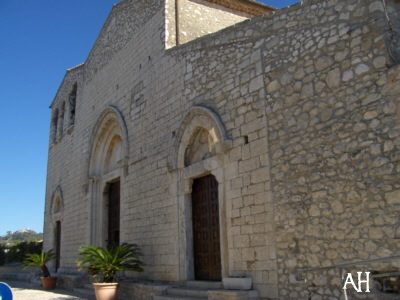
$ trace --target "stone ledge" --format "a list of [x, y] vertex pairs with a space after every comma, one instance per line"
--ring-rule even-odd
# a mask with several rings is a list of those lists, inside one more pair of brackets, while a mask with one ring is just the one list
[[223, 280], [223, 286], [225, 290], [250, 290], [252, 287], [252, 279], [249, 277], [224, 277]]
[[208, 300], [222, 300], [220, 299], [229, 300], [255, 300], [259, 299], [258, 291], [254, 290], [244, 291], [224, 290], [218, 290], [216, 291], [208, 291]]

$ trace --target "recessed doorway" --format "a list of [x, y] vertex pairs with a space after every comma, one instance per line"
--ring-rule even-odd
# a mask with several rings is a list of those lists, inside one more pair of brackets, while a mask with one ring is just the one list
[[120, 241], [120, 180], [108, 184], [108, 229], [107, 244], [108, 248], [119, 245]]
[[218, 189], [218, 183], [213, 175], [208, 175], [197, 179], [193, 180], [192, 193], [192, 216], [193, 238], [193, 246], [194, 268], [195, 280], [221, 281], [221, 261], [220, 238], [219, 212]]

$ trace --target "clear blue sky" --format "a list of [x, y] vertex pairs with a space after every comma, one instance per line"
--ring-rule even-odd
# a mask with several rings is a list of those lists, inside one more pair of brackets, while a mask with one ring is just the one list
[[[1, 106], [0, 111], [3, 128], [0, 132], [0, 236], [10, 231], [29, 228], [38, 232], [43, 231], [43, 222], [50, 114], [49, 106], [53, 99], [67, 69], [84, 62], [96, 38], [112, 7], [119, 0], [0, 0], [0, 96]], [[298, 0], [267, 0], [263, 3], [279, 8], [298, 2]]]

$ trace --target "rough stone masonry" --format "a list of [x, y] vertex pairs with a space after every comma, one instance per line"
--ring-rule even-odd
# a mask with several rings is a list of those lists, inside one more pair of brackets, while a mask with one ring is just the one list
[[[44, 241], [45, 248], [54, 248], [58, 255], [53, 267], [61, 279], [66, 274], [79, 274], [75, 263], [80, 245], [91, 244], [106, 246], [113, 242], [133, 242], [140, 245], [144, 253], [145, 271], [139, 274], [124, 274], [133, 281], [125, 289], [128, 296], [137, 299], [152, 299], [152, 295], [166, 293], [158, 284], [181, 283], [209, 277], [208, 273], [199, 274], [198, 264], [207, 265], [221, 278], [243, 276], [252, 278], [252, 287], [260, 299], [338, 299], [344, 294], [337, 265], [362, 260], [362, 264], [347, 265], [345, 272], [370, 271], [383, 272], [400, 270], [400, 259], [392, 257], [400, 254], [400, 5], [398, 0], [306, 0], [278, 11], [264, 5], [249, 8], [254, 2], [233, 1], [237, 6], [227, 7], [226, 1], [157, 0], [137, 1], [124, 0], [114, 6], [85, 62], [68, 70], [51, 105], [52, 113], [47, 176]], [[193, 187], [203, 180], [214, 182], [204, 197], [213, 201], [204, 211], [217, 211], [211, 216], [192, 208], [192, 200], [199, 196]], [[197, 246], [210, 243], [219, 249], [218, 255], [198, 253]], [[347, 293], [352, 297], [370, 299], [373, 295], [348, 289]], [[305, 272], [300, 282], [296, 276], [299, 270], [333, 266], [333, 268]], [[199, 216], [214, 225], [205, 229], [195, 221]], [[110, 194], [119, 185], [118, 210]], [[371, 284], [373, 293], [379, 292], [379, 286]], [[368, 262], [378, 258], [388, 258], [377, 262]], [[110, 214], [111, 206], [118, 216]]]

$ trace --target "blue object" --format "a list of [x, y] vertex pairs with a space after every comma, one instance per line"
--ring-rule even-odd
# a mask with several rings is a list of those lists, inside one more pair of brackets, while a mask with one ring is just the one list
[[0, 282], [0, 296], [1, 300], [12, 300], [13, 298], [12, 292], [11, 289], [6, 283]]

